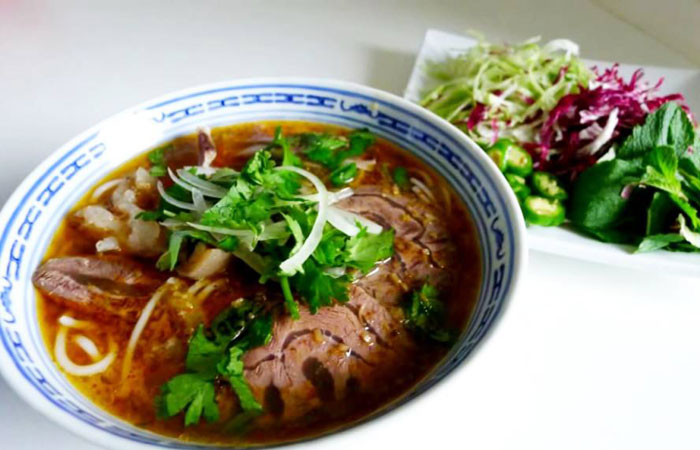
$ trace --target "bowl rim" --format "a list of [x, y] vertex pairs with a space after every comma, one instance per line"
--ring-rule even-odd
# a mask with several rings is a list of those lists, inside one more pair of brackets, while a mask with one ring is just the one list
[[[436, 383], [441, 385], [457, 371], [465, 367], [465, 362], [480, 353], [501, 321], [512, 300], [522, 289], [522, 281], [528, 260], [526, 228], [516, 197], [503, 175], [496, 165], [476, 143], [450, 123], [432, 112], [395, 94], [354, 82], [328, 78], [279, 76], [239, 78], [200, 84], [166, 93], [124, 109], [98, 122], [54, 150], [23, 179], [8, 198], [0, 211], [0, 224], [5, 224], [19, 206], [30, 187], [70, 149], [95, 136], [104, 125], [136, 112], [174, 102], [195, 93], [214, 92], [225, 87], [236, 86], [273, 85], [281, 87], [320, 87], [337, 89], [381, 100], [389, 104], [394, 104], [414, 115], [418, 116], [440, 128], [481, 162], [481, 168], [492, 182], [498, 194], [504, 197], [503, 206], [513, 230], [513, 258], [512, 281], [509, 290], [504, 296], [497, 313], [472, 350]], [[154, 445], [111, 434], [92, 426], [49, 404], [18, 371], [13, 360], [4, 347], [0, 350], [0, 373], [12, 389], [32, 408], [70, 432], [101, 446], [122, 449], [155, 449]], [[292, 446], [320, 438], [326, 439], [345, 434], [376, 423], [397, 410], [405, 409], [400, 407], [379, 413], [348, 427], [285, 444], [273, 444], [273, 446]], [[399, 404], [412, 403], [435, 386], [430, 386], [418, 395]], [[0, 242], [4, 241], [9, 230], [3, 225]], [[193, 442], [193, 446], [209, 445]]]

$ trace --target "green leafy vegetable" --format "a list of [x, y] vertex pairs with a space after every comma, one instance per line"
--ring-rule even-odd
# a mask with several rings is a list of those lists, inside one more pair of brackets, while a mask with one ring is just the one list
[[357, 173], [357, 167], [355, 163], [351, 163], [342, 166], [336, 169], [329, 174], [329, 179], [334, 186], [341, 186], [350, 182], [354, 179]]
[[407, 168], [399, 166], [394, 169], [392, 173], [392, 178], [394, 182], [399, 188], [403, 189], [407, 189], [409, 186], [409, 178]]
[[[604, 241], [608, 237], [614, 237], [616, 242], [632, 242], [637, 244], [637, 252], [647, 252], [664, 248], [677, 251], [694, 251], [694, 234], [700, 227], [698, 212], [700, 196], [700, 166], [698, 158], [697, 136], [687, 115], [676, 103], [668, 102], [647, 117], [644, 124], [637, 126], [616, 152], [616, 159], [598, 163], [582, 173], [574, 186], [570, 212], [570, 218], [575, 225]], [[625, 240], [619, 235], [626, 235]]]
[[404, 304], [404, 312], [406, 319], [406, 326], [422, 337], [441, 343], [449, 343], [453, 341], [454, 337], [454, 333], [444, 327], [445, 315], [445, 310], [443, 305], [438, 298], [439, 293], [435, 287], [426, 282], [419, 290], [412, 293], [409, 300]]
[[168, 144], [167, 146], [157, 148], [150, 152], [148, 155], [149, 162], [151, 163], [150, 175], [156, 177], [162, 177], [167, 175], [167, 164], [165, 158], [165, 151], [171, 148]]
[[185, 412], [185, 426], [197, 424], [203, 415], [207, 421], [216, 421], [219, 417], [219, 410], [215, 396], [215, 379], [221, 378], [227, 381], [237, 396], [243, 412], [253, 411], [261, 413], [262, 407], [256, 400], [245, 379], [242, 358], [249, 349], [268, 344], [272, 337], [272, 317], [261, 313], [260, 308], [247, 301], [239, 300], [235, 305], [219, 314], [214, 320], [208, 331], [201, 324], [190, 339], [185, 364], [187, 372], [174, 377], [161, 387], [161, 393], [156, 399], [156, 405], [159, 417], [164, 418], [173, 417], [181, 412]]
[[212, 422], [219, 419], [219, 409], [215, 399], [215, 391], [214, 384], [205, 377], [196, 373], [189, 373], [175, 376], [161, 387], [161, 394], [156, 399], [156, 410], [159, 418], [170, 418], [185, 410], [185, 425], [190, 426], [199, 423], [202, 414], [207, 421]]

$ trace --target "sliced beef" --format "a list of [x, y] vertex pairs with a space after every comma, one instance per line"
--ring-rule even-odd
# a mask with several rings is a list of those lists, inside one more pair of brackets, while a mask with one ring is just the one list
[[246, 376], [256, 397], [263, 403], [273, 406], [275, 420], [292, 421], [307, 417], [315, 409], [332, 411], [333, 402], [351, 401], [353, 397], [383, 389], [406, 375], [407, 364], [415, 360], [416, 344], [402, 323], [403, 315], [400, 304], [407, 291], [415, 289], [427, 280], [442, 287], [450, 281], [443, 269], [451, 264], [455, 257], [454, 248], [443, 225], [438, 221], [432, 207], [418, 201], [414, 194], [396, 195], [376, 187], [360, 188], [354, 196], [339, 203], [340, 207], [366, 217], [396, 231], [395, 256], [350, 286], [348, 303], [320, 309], [314, 316], [302, 305], [299, 321], [282, 316], [275, 323], [272, 341], [266, 346], [253, 349], [245, 356]]
[[449, 272], [444, 269], [453, 265], [456, 257], [454, 245], [444, 224], [437, 219], [438, 215], [433, 206], [422, 202], [413, 193], [396, 194], [376, 186], [366, 186], [356, 190], [355, 195], [339, 203], [339, 207], [364, 216], [380, 224], [386, 228], [392, 228], [396, 231], [395, 244], [395, 254], [391, 261], [381, 266], [358, 282], [368, 294], [387, 304], [397, 304], [407, 291], [428, 280], [434, 285], [443, 285], [451, 283]]
[[104, 317], [117, 316], [134, 323], [148, 299], [162, 282], [162, 276], [147, 267], [126, 258], [86, 256], [84, 257], [68, 257], [51, 259], [39, 267], [33, 275], [33, 282], [36, 288], [53, 301], [67, 304], [90, 315]]

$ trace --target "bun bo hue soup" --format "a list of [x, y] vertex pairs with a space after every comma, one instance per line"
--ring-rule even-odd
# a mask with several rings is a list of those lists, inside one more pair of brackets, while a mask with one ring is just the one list
[[355, 422], [405, 394], [436, 366], [469, 320], [481, 277], [475, 231], [464, 207], [445, 181], [415, 157], [368, 132], [302, 122], [262, 122], [220, 128], [179, 138], [125, 164], [92, 189], [65, 218], [33, 280], [39, 293], [41, 330], [57, 364], [77, 389], [105, 410], [137, 426], [188, 441], [246, 445], [283, 442], [309, 437]]

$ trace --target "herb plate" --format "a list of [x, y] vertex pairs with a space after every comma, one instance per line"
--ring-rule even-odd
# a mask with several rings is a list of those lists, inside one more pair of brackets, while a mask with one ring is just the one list
[[[689, 275], [700, 275], [700, 253], [676, 253], [663, 250], [649, 253], [634, 254], [634, 247], [600, 242], [579, 233], [566, 225], [559, 227], [544, 227], [530, 226], [528, 230], [528, 245], [532, 250], [574, 258], [593, 262], [644, 270], [667, 271]], [[404, 96], [408, 101], [419, 102], [423, 93], [431, 88], [434, 82], [425, 72], [426, 65], [430, 62], [439, 62], [461, 53], [476, 43], [474, 39], [437, 30], [428, 30], [414, 65]], [[646, 78], [653, 81], [663, 77], [664, 81], [660, 93], [681, 92], [684, 96], [692, 111], [700, 111], [700, 70], [692, 70], [672, 68], [619, 64], [620, 74], [627, 78], [639, 67], [643, 68]], [[583, 59], [590, 66], [608, 67], [614, 63]]]

